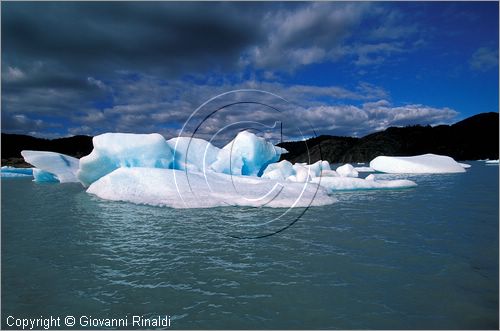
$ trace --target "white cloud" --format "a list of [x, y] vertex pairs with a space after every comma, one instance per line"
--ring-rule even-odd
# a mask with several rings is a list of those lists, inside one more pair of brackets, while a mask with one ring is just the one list
[[8, 81], [17, 81], [22, 79], [26, 77], [25, 73], [20, 69], [16, 67], [7, 66], [7, 71], [2, 75], [5, 80]]
[[487, 71], [494, 68], [498, 66], [498, 61], [499, 55], [498, 51], [487, 47], [481, 47], [473, 53], [472, 57], [470, 61], [470, 65], [472, 69], [480, 71]]

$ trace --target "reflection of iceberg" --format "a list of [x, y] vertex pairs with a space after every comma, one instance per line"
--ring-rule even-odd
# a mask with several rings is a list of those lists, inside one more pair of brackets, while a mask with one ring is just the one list
[[464, 168], [451, 157], [432, 154], [404, 157], [378, 156], [370, 162], [370, 167], [375, 170], [386, 173], [458, 173], [465, 172]]
[[[73, 157], [55, 152], [35, 151], [23, 150], [21, 154], [26, 162], [32, 164], [38, 169], [51, 174], [61, 183], [72, 182], [77, 182], [76, 173], [79, 167], [79, 160]], [[39, 180], [44, 181], [49, 178], [49, 176], [38, 173], [39, 177], [35, 176], [35, 181]]]

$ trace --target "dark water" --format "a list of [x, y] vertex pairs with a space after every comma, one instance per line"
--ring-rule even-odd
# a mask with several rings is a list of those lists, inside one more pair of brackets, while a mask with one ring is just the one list
[[421, 176], [410, 176], [419, 186], [413, 189], [388, 191], [343, 192], [336, 195], [340, 202], [330, 206], [310, 208], [295, 225], [277, 235], [255, 240], [243, 240], [230, 237], [236, 222], [268, 217], [283, 212], [278, 209], [221, 208], [198, 210], [178, 210], [104, 201], [89, 195], [78, 184], [42, 185], [23, 179], [2, 179], [1, 268], [2, 327], [7, 328], [6, 317], [87, 316], [98, 318], [122, 318], [134, 315], [171, 315], [171, 328], [209, 329], [214, 328], [314, 329], [318, 328], [371, 329], [439, 328], [458, 329], [498, 328], [499, 226], [498, 166], [486, 166], [481, 162], [470, 162], [473, 166], [464, 174]]

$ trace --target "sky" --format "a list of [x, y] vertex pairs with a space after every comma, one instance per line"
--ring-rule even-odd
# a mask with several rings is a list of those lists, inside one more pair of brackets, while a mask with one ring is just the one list
[[393, 126], [450, 124], [482, 112], [498, 112], [499, 2], [156, 2], [1, 2], [1, 124], [2, 131], [51, 138], [81, 134], [94, 135], [106, 132], [160, 133], [167, 137], [197, 133], [204, 138], [216, 136], [222, 140], [235, 133], [230, 131], [253, 125], [255, 130], [269, 128], [276, 123], [282, 123], [285, 141], [322, 134], [361, 136]]

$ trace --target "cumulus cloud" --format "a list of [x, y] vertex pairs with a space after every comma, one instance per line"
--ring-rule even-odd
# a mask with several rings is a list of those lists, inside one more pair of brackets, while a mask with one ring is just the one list
[[[198, 107], [211, 98], [225, 92], [236, 90], [245, 90], [246, 92], [233, 93], [220, 98], [206, 106], [203, 111], [195, 115], [193, 123], [204, 123], [197, 133], [208, 139], [216, 132], [228, 124], [232, 130], [226, 130], [220, 134], [218, 141], [226, 142], [234, 136], [236, 130], [240, 129], [252, 121], [271, 126], [277, 121], [283, 123], [285, 139], [297, 139], [298, 131], [305, 136], [310, 136], [314, 134], [351, 135], [359, 136], [391, 126], [401, 126], [413, 124], [435, 124], [448, 123], [456, 117], [456, 111], [446, 108], [434, 108], [429, 106], [414, 104], [399, 106], [394, 106], [387, 100], [389, 96], [386, 90], [365, 81], [350, 89], [338, 86], [320, 86], [251, 81], [216, 83], [195, 83], [184, 80], [171, 80], [167, 82], [150, 75], [132, 75], [124, 73], [115, 80], [107, 81], [106, 86], [110, 104], [99, 109], [88, 105], [78, 109], [71, 109], [75, 97], [73, 89], [46, 97], [48, 102], [39, 104], [40, 109], [27, 107], [33, 99], [40, 99], [38, 89], [34, 90], [35, 96], [27, 94], [25, 98], [3, 100], [7, 110], [5, 114], [15, 116], [8, 109], [15, 108], [28, 109], [24, 116], [36, 117], [47, 112], [47, 108], [52, 108], [51, 113], [57, 114], [57, 119], [52, 124], [64, 122], [68, 131], [62, 134], [97, 134], [109, 131], [136, 132], [159, 132], [168, 136], [176, 136], [188, 119]], [[20, 121], [14, 122], [12, 118], [2, 123], [3, 130], [15, 131], [23, 126]], [[205, 118], [210, 113], [224, 106], [240, 102], [217, 113]], [[248, 92], [248, 89], [263, 90], [272, 94]], [[195, 126], [188, 127], [184, 134], [192, 133]], [[283, 101], [271, 94], [279, 95], [289, 101]], [[51, 123], [50, 119], [46, 119], [45, 123]], [[274, 111], [272, 107], [276, 108], [279, 112]], [[43, 126], [36, 129], [43, 130]]]
[[361, 106], [345, 105], [312, 107], [308, 112], [303, 115], [321, 132], [327, 131], [331, 134], [362, 136], [375, 131], [380, 131], [392, 126], [423, 125], [429, 125], [450, 124], [456, 119], [458, 112], [449, 108], [437, 108], [429, 106], [417, 104], [411, 104], [399, 106], [393, 106], [388, 100], [380, 100], [373, 102], [365, 103]]

